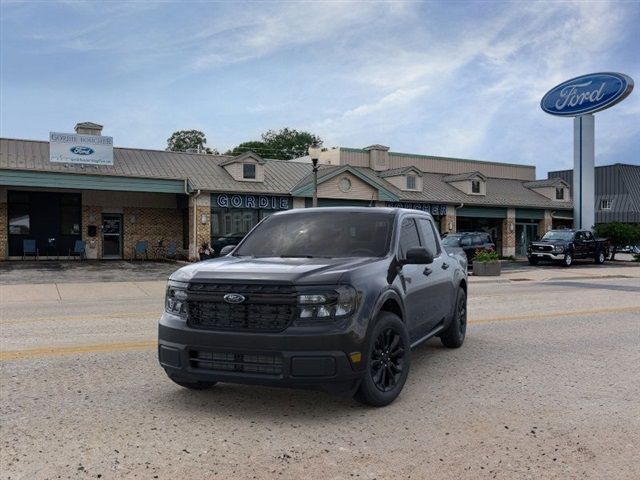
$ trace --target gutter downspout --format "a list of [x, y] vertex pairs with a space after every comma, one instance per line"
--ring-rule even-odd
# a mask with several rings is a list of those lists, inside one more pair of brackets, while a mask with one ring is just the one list
[[201, 190], [198, 188], [193, 196], [192, 194], [193, 208], [193, 257], [197, 257], [198, 248], [197, 245], [197, 199], [201, 194]]

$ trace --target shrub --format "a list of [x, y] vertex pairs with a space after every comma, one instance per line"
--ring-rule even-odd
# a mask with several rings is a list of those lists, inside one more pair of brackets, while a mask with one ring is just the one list
[[480, 262], [482, 263], [498, 261], [499, 257], [498, 253], [494, 251], [477, 251], [473, 259], [474, 262]]

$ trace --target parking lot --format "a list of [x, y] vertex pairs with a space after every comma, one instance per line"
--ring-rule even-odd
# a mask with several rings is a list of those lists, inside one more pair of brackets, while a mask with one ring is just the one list
[[[165, 267], [148, 263], [149, 271], [105, 278], [89, 272], [82, 282], [73, 283], [74, 275], [31, 276], [7, 272], [0, 287], [1, 478], [325, 478], [329, 479], [442, 478], [553, 478], [640, 479], [640, 401], [640, 266], [619, 263], [597, 267], [590, 263], [570, 268], [513, 264], [498, 278], [470, 278], [469, 333], [463, 348], [448, 351], [435, 339], [413, 351], [412, 369], [405, 390], [394, 404], [382, 409], [366, 408], [349, 399], [313, 392], [224, 384], [203, 392], [185, 391], [168, 380], [156, 361], [156, 322], [163, 305]], [[29, 285], [20, 285], [15, 279], [29, 278]]]

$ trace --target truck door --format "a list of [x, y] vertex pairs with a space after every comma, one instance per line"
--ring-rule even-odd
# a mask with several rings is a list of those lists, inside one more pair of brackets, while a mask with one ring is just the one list
[[584, 257], [594, 257], [596, 248], [595, 247], [595, 240], [591, 232], [583, 232], [584, 238]]
[[[411, 341], [419, 340], [421, 328], [428, 314], [428, 299], [424, 292], [428, 284], [428, 275], [425, 274], [425, 268], [432, 266], [415, 265], [403, 265], [399, 273], [399, 276], [405, 299], [405, 312], [407, 316], [407, 325]], [[423, 246], [416, 222], [415, 218], [411, 217], [404, 217], [401, 222], [399, 242], [397, 255], [398, 259], [402, 259], [406, 258], [406, 252], [411, 248]]]
[[585, 256], [586, 252], [585, 237], [583, 232], [576, 232], [574, 239], [574, 258], [581, 258]]
[[423, 245], [432, 253], [434, 259], [433, 263], [426, 266], [431, 271], [426, 276], [427, 280], [423, 294], [427, 303], [427, 315], [425, 315], [423, 323], [420, 328], [421, 336], [424, 336], [432, 330], [450, 314], [453, 300], [453, 285], [451, 279], [451, 273], [452, 261], [442, 249], [436, 237], [434, 225], [428, 218], [417, 218]]

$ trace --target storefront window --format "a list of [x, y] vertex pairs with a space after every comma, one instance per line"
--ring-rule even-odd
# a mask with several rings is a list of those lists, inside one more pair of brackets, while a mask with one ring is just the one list
[[9, 215], [9, 234], [30, 234], [30, 225], [29, 204], [11, 204]]
[[80, 201], [80, 196], [76, 195], [60, 195], [60, 235], [80, 235], [81, 212]]

